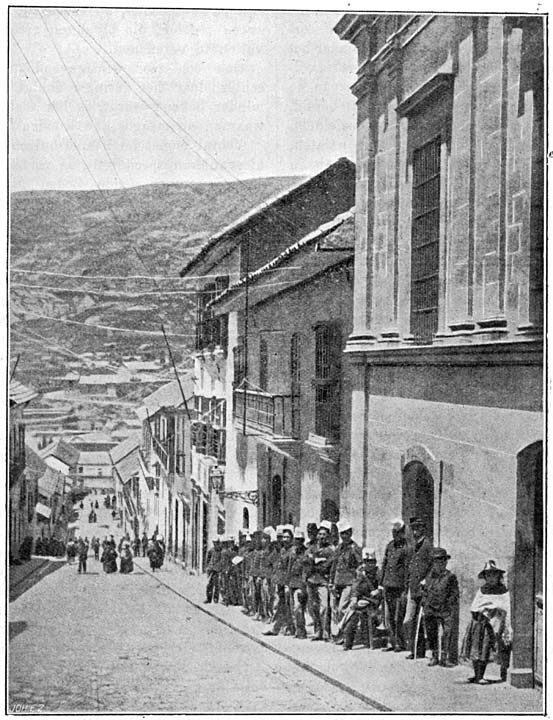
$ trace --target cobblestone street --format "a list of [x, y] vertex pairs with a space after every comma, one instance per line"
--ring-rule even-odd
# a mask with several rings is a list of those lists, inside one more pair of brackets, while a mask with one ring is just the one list
[[28, 713], [29, 705], [40, 706], [44, 712], [282, 712], [365, 712], [371, 709], [365, 703], [339, 690], [203, 614], [138, 569], [131, 575], [104, 575], [99, 562], [89, 559], [89, 574], [77, 575], [77, 565], [66, 566], [34, 586], [10, 605], [10, 625], [14, 631], [10, 649], [9, 709]]

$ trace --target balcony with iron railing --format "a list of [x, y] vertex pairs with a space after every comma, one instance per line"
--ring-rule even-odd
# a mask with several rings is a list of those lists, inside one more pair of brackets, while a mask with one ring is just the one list
[[279, 394], [271, 394], [259, 391], [236, 389], [234, 393], [234, 418], [237, 425], [245, 422], [246, 427], [251, 431], [269, 436], [273, 440], [299, 440], [299, 396]]

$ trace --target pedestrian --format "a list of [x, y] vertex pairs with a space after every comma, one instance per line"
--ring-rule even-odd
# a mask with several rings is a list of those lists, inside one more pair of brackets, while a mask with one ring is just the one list
[[474, 676], [468, 679], [468, 683], [489, 684], [484, 675], [488, 664], [494, 653], [500, 668], [500, 682], [506, 682], [512, 643], [511, 612], [511, 599], [509, 591], [504, 583], [504, 570], [498, 568], [494, 560], [490, 560], [485, 563], [483, 570], [478, 575], [478, 579], [485, 581], [477, 592], [471, 606], [471, 619], [467, 627], [462, 646], [461, 656], [473, 662]]
[[99, 509], [99, 504], [97, 498], [94, 503], [94, 507], [96, 510]]
[[133, 572], [134, 567], [133, 562], [133, 557], [130, 546], [130, 542], [126, 539], [123, 543], [120, 554], [120, 573], [127, 574]]
[[231, 562], [230, 564], [229, 583], [229, 592], [230, 604], [237, 606], [242, 605], [241, 588], [241, 581], [242, 575], [240, 557], [238, 553], [238, 547], [234, 536], [229, 536], [229, 550]]
[[362, 562], [356, 573], [356, 578], [352, 585], [350, 598], [347, 610], [341, 622], [344, 640], [343, 650], [352, 650], [358, 624], [361, 624], [361, 632], [368, 648], [374, 648], [374, 641], [376, 633], [376, 621], [378, 610], [381, 600], [381, 592], [379, 588], [379, 573], [375, 549], [362, 548]]
[[206, 590], [206, 598], [203, 602], [208, 604], [212, 602], [218, 603], [219, 597], [219, 577], [221, 569], [221, 546], [220, 537], [216, 536], [212, 541], [213, 547], [207, 552], [207, 570], [208, 580]]
[[410, 524], [414, 539], [414, 546], [410, 554], [408, 570], [406, 608], [404, 620], [404, 630], [408, 643], [409, 654], [406, 659], [425, 658], [425, 640], [422, 619], [422, 582], [429, 572], [432, 565], [432, 556], [433, 546], [426, 534], [424, 521], [419, 517], [411, 517]]
[[94, 503], [92, 502], [90, 503], [91, 509], [92, 511], [94, 508]]
[[141, 541], [142, 551], [142, 557], [146, 557], [146, 554], [148, 546], [148, 538], [146, 533], [144, 530]]
[[35, 542], [35, 553], [36, 555], [41, 556], [43, 553], [42, 539], [39, 536]]
[[333, 525], [327, 520], [322, 520], [319, 526], [316, 546], [312, 546], [307, 550], [308, 560], [306, 567], [306, 585], [314, 626], [314, 635], [311, 639], [315, 641], [330, 641], [330, 611], [329, 578], [335, 551], [335, 547], [330, 543], [330, 533]]
[[115, 508], [116, 504], [116, 496], [114, 495], [112, 495], [111, 502], [113, 507]]
[[405, 648], [403, 633], [403, 619], [405, 611], [405, 603], [407, 590], [408, 570], [410, 553], [405, 534], [405, 522], [400, 519], [391, 520], [392, 532], [392, 539], [386, 547], [382, 564], [381, 577], [381, 583], [384, 599], [384, 621], [388, 635], [387, 646], [382, 650], [400, 652]]
[[451, 639], [458, 634], [454, 625], [457, 621], [459, 609], [459, 590], [457, 578], [446, 566], [450, 556], [443, 547], [435, 547], [432, 553], [432, 565], [430, 571], [423, 582], [422, 599], [424, 622], [428, 644], [432, 654], [429, 666], [439, 665], [448, 668], [452, 667], [457, 663], [451, 662]]
[[140, 557], [141, 549], [141, 543], [139, 535], [135, 535], [131, 545], [134, 556], [135, 557]]
[[[74, 540], [70, 538], [68, 541], [66, 548], [67, 559], [69, 564], [73, 564], [74, 559], [76, 554], [76, 546]], [[46, 552], [43, 554], [47, 554]]]
[[333, 558], [330, 574], [332, 617], [332, 628], [335, 642], [339, 644], [343, 643], [343, 636], [339, 628], [350, 598], [352, 586], [356, 576], [356, 571], [361, 563], [361, 548], [352, 539], [353, 528], [350, 522], [346, 520], [340, 520], [337, 525], [340, 536], [340, 541]]
[[276, 530], [277, 532], [277, 540], [280, 536], [280, 546], [273, 565], [273, 581], [275, 589], [275, 607], [273, 615], [274, 623], [272, 628], [264, 632], [262, 635], [277, 636], [283, 628], [286, 634], [294, 635], [294, 628], [286, 589], [289, 555], [293, 540], [293, 527], [290, 525], [279, 525]]
[[294, 531], [294, 544], [289, 553], [289, 557], [287, 573], [287, 580], [288, 594], [290, 606], [290, 613], [293, 617], [294, 635], [297, 639], [306, 639], [307, 636], [306, 631], [305, 614], [307, 603], [307, 591], [305, 579], [307, 557], [304, 532], [297, 526]]
[[99, 556], [100, 544], [99, 537], [98, 539], [95, 535], [92, 540], [91, 545], [92, 548], [94, 553], [94, 558], [97, 562], [99, 560]]
[[82, 511], [84, 509], [84, 505], [82, 501], [81, 501], [79, 505], [79, 507]]
[[163, 549], [161, 545], [157, 539], [152, 541], [150, 546], [147, 551], [150, 563], [150, 567], [153, 573], [157, 569], [161, 568], [163, 564], [164, 556]]
[[104, 572], [108, 574], [117, 572], [117, 563], [116, 559], [118, 555], [114, 545], [108, 541], [105, 546], [100, 560], [103, 566]]
[[77, 552], [79, 564], [78, 565], [78, 572], [80, 575], [81, 571], [86, 574], [87, 570], [87, 562], [89, 547], [89, 545], [85, 537], [85, 540], [79, 539], [77, 546]]

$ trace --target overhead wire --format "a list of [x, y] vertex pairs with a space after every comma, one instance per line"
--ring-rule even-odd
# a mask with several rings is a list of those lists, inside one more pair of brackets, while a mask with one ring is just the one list
[[[209, 161], [204, 158], [194, 147], [190, 147], [190, 141], [196, 146], [224, 172], [234, 180], [251, 196], [251, 192], [245, 182], [232, 173], [233, 172], [214, 156], [161, 105], [114, 57], [76, 18], [74, 13], [63, 12], [57, 8], [58, 13], [107, 65], [136, 96], [153, 112], [157, 115], [164, 124], [192, 150], [197, 157], [214, 170]], [[298, 229], [296, 225], [274, 208], [276, 214], [282, 215], [282, 219], [293, 231]], [[149, 105], [133, 86], [137, 87], [149, 101]], [[103, 55], [89, 42], [88, 37], [99, 48]], [[110, 58], [111, 64], [104, 56]], [[184, 139], [178, 131], [184, 134]], [[130, 85], [126, 78], [133, 84]], [[173, 123], [176, 129], [169, 123]], [[77, 25], [81, 32], [74, 25]], [[121, 77], [122, 72], [125, 77]], [[156, 111], [156, 107], [161, 113]], [[115, 65], [115, 69], [111, 63]]]
[[[24, 310], [24, 312], [36, 319], [41, 319], [76, 325], [83, 326], [91, 330], [99, 329], [102, 330], [118, 332], [126, 332], [159, 337], [163, 337], [162, 331], [147, 330], [128, 328], [124, 328], [95, 324], [89, 324], [84, 322], [48, 316], [39, 314], [32, 311]], [[194, 337], [194, 334], [171, 333], [167, 333], [168, 336], [175, 337]]]
[[[89, 280], [93, 279], [104, 280], [120, 280], [124, 281], [131, 280], [161, 280], [186, 282], [199, 279], [220, 277], [221, 273], [217, 273], [182, 277], [179, 275], [174, 276], [136, 275], [113, 276], [109, 275], [91, 275], [73, 274], [41, 270], [32, 270], [24, 268], [10, 268], [10, 272], [34, 275], [44, 275], [57, 277], [74, 278], [81, 280]], [[263, 272], [282, 272], [284, 268], [269, 268]], [[284, 270], [300, 270], [301, 266], [288, 266]], [[228, 272], [229, 277], [241, 274], [238, 272]]]

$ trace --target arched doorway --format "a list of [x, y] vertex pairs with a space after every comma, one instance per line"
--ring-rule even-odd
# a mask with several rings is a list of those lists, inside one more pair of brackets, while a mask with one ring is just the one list
[[434, 479], [426, 466], [418, 460], [410, 461], [403, 469], [402, 474], [402, 515], [407, 523], [413, 517], [419, 517], [425, 522], [426, 530], [426, 535], [433, 543], [434, 515]]
[[243, 508], [243, 513], [242, 526], [244, 530], [249, 530], [249, 511], [247, 508]]
[[513, 600], [513, 657], [511, 677], [511, 683], [518, 687], [529, 687], [542, 683], [543, 675], [543, 497], [543, 442], [539, 441], [524, 448], [517, 456], [517, 489], [514, 576], [511, 580]]

